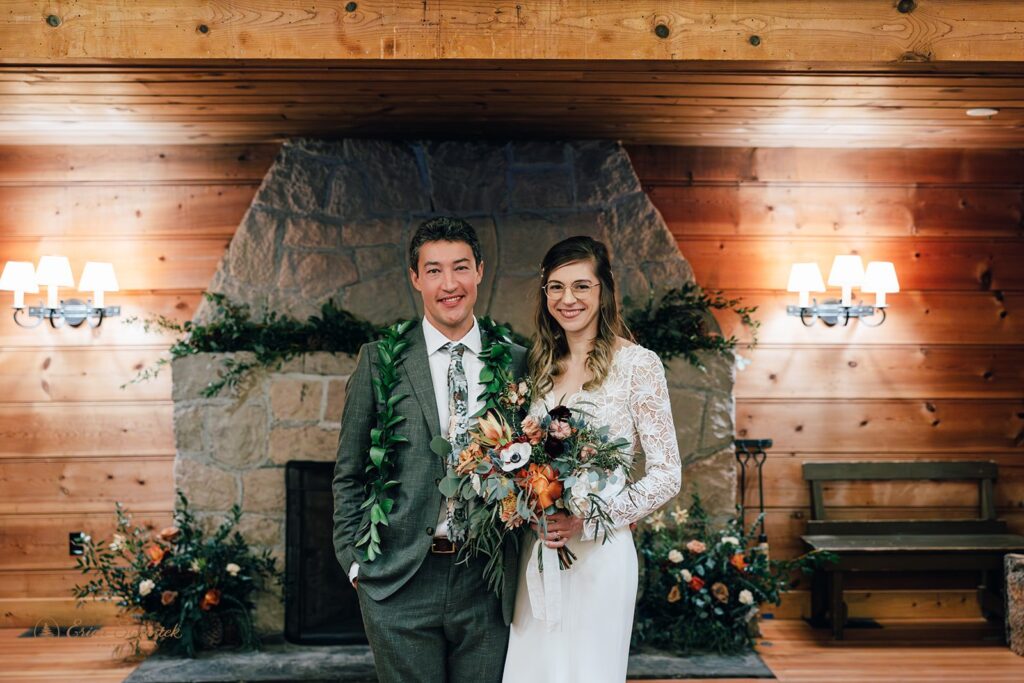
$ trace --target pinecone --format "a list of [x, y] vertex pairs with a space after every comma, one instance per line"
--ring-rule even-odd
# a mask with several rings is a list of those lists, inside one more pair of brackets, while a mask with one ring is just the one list
[[223, 641], [224, 635], [224, 625], [219, 615], [215, 614], [208, 614], [203, 621], [199, 637], [199, 643], [204, 647], [208, 649], [214, 649], [220, 646]]

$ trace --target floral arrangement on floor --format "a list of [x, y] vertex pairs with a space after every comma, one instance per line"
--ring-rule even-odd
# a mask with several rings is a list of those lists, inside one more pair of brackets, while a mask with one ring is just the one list
[[194, 657], [198, 649], [232, 645], [247, 649], [258, 649], [259, 641], [252, 624], [253, 596], [273, 578], [280, 582], [281, 577], [269, 552], [254, 553], [235, 529], [242, 511], [235, 505], [226, 519], [207, 537], [190, 511], [186, 497], [180, 493], [173, 525], [155, 533], [136, 525], [120, 503], [116, 507], [117, 523], [116, 532], [110, 541], [86, 539], [83, 556], [77, 558], [76, 567], [92, 577], [84, 586], [75, 585], [73, 592], [80, 605], [88, 597], [113, 599], [120, 610], [141, 624], [127, 640], [133, 655], [139, 655], [143, 638], [153, 638], [161, 651]]
[[685, 653], [700, 651], [735, 653], [750, 650], [758, 633], [757, 618], [762, 604], [780, 605], [781, 594], [795, 585], [794, 574], [798, 572], [809, 574], [834, 558], [829, 553], [811, 553], [792, 560], [770, 561], [765, 550], [751, 545], [760, 516], [749, 529], [744, 528], [741, 511], [719, 528], [714, 527], [696, 494], [689, 510], [677, 507], [671, 512], [660, 511], [648, 517], [635, 531], [641, 562], [640, 591], [633, 634], [633, 648], [651, 647]]

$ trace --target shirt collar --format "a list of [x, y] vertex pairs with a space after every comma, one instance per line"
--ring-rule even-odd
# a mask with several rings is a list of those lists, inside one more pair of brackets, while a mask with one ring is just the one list
[[[424, 317], [422, 321], [423, 332], [428, 355], [433, 354], [451, 341]], [[476, 355], [480, 353], [482, 349], [481, 333], [476, 319], [474, 316], [472, 327], [463, 338], [454, 342], [464, 344], [468, 350]]]

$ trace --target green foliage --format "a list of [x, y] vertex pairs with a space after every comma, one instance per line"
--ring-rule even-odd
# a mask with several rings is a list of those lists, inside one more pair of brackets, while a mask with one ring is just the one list
[[389, 516], [394, 504], [394, 489], [401, 483], [392, 479], [396, 446], [409, 440], [396, 432], [394, 428], [406, 419], [396, 409], [397, 404], [408, 396], [393, 393], [400, 380], [398, 371], [409, 343], [402, 338], [415, 325], [415, 321], [404, 321], [386, 328], [377, 346], [377, 377], [372, 379], [378, 410], [376, 425], [371, 431], [371, 445], [369, 451], [369, 461], [366, 466], [366, 498], [359, 509], [364, 510], [369, 509], [369, 516], [356, 543], [357, 547], [366, 547], [365, 561], [372, 562], [381, 554], [381, 527], [389, 526]]
[[[204, 352], [227, 353], [245, 351], [254, 353], [254, 360], [224, 359], [222, 372], [204, 388], [203, 395], [212, 398], [225, 389], [234, 389], [253, 369], [278, 367], [298, 354], [321, 351], [355, 355], [361, 345], [376, 339], [377, 331], [374, 325], [337, 306], [333, 300], [323, 304], [320, 314], [301, 322], [274, 312], [266, 313], [258, 320], [252, 320], [249, 306], [231, 302], [222, 294], [206, 293], [205, 297], [213, 306], [211, 322], [204, 324], [187, 321], [180, 323], [161, 315], [141, 321], [146, 332], [158, 328], [179, 335], [168, 351], [170, 356], [141, 371], [130, 384], [155, 377], [171, 359]], [[738, 345], [738, 339], [709, 332], [709, 324], [713, 310], [731, 310], [755, 335], [760, 323], [751, 318], [757, 307], [740, 307], [740, 299], [727, 299], [719, 292], [706, 292], [692, 282], [656, 297], [652, 294], [642, 307], [632, 307], [627, 299], [625, 318], [638, 343], [654, 351], [665, 361], [681, 356], [697, 367], [703, 367], [698, 354], [704, 350], [727, 355]], [[515, 342], [528, 348], [531, 340], [507, 326], [483, 317], [478, 322], [498, 343], [493, 352], [495, 366], [507, 365], [508, 345]], [[133, 316], [126, 323], [141, 322]], [[494, 395], [498, 388], [490, 388], [487, 393]]]
[[89, 539], [84, 545], [84, 555], [76, 559], [76, 568], [91, 577], [85, 585], [76, 585], [72, 590], [80, 605], [88, 597], [112, 599], [120, 610], [141, 624], [128, 641], [134, 655], [141, 653], [140, 643], [147, 630], [162, 651], [193, 657], [214, 628], [227, 630], [236, 644], [245, 649], [256, 649], [260, 643], [252, 625], [253, 596], [273, 579], [282, 580], [275, 561], [267, 549], [258, 554], [252, 551], [242, 536], [234, 530], [242, 512], [235, 505], [226, 519], [210, 535], [205, 534], [189, 509], [187, 499], [180, 493], [173, 526], [155, 533], [136, 525], [120, 503], [116, 504], [117, 526], [112, 541]]
[[[232, 389], [253, 369], [276, 367], [299, 354], [319, 351], [355, 354], [361, 345], [376, 338], [376, 326], [336, 306], [332, 299], [322, 305], [320, 315], [310, 317], [304, 322], [272, 312], [266, 313], [258, 320], [253, 320], [248, 305], [232, 303], [222, 294], [206, 293], [205, 297], [214, 307], [210, 324], [200, 324], [192, 321], [178, 322], [162, 316], [146, 319], [143, 324], [145, 330], [160, 329], [181, 335], [169, 349], [171, 359], [204, 352], [225, 353], [244, 351], [254, 352], [255, 358], [252, 362], [229, 358], [223, 362], [223, 372], [204, 389], [203, 396], [214, 397], [225, 388]], [[132, 383], [154, 377], [169, 360], [163, 358], [156, 366], [142, 370]], [[138, 322], [134, 317], [125, 322]]]
[[652, 292], [646, 303], [640, 307], [631, 307], [629, 300], [625, 302], [625, 321], [639, 344], [655, 352], [666, 362], [680, 355], [695, 367], [702, 367], [698, 352], [707, 351], [722, 355], [731, 353], [738, 343], [736, 336], [724, 337], [720, 334], [711, 332], [710, 324], [713, 310], [730, 311], [739, 316], [742, 323], [751, 329], [753, 335], [750, 347], [756, 343], [756, 333], [760, 323], [751, 317], [758, 307], [741, 307], [741, 299], [727, 299], [719, 292], [708, 292], [693, 283], [687, 283], [679, 288], [673, 288], [657, 298]]
[[780, 604], [780, 594], [796, 585], [793, 577], [797, 572], [810, 573], [834, 558], [828, 554], [811, 554], [787, 561], [770, 561], [764, 549], [751, 546], [760, 517], [748, 529], [743, 526], [741, 509], [720, 528], [714, 526], [696, 494], [688, 511], [678, 508], [668, 516], [662, 511], [648, 517], [637, 530], [636, 539], [641, 561], [640, 593], [633, 633], [633, 648], [648, 646], [683, 653], [702, 651], [734, 653], [750, 650], [757, 634], [757, 615], [762, 604]]

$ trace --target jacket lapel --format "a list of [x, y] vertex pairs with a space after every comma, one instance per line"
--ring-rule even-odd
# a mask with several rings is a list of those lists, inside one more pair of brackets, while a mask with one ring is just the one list
[[428, 427], [431, 438], [438, 436], [440, 431], [438, 413], [422, 325], [415, 330], [409, 332], [410, 345], [407, 351], [402, 367], [417, 399]]

